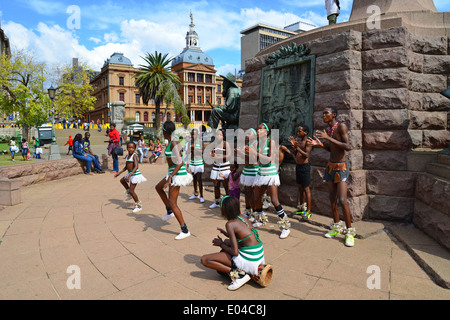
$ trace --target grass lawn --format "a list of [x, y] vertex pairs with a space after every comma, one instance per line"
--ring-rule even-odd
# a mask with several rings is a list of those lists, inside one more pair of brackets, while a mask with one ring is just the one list
[[[20, 151], [14, 155], [16, 156], [14, 157], [16, 161], [11, 161], [11, 155], [9, 149], [9, 147], [7, 143], [0, 143], [0, 153], [1, 151], [0, 158], [0, 166], [12, 165], [29, 163], [33, 163], [34, 159], [33, 158], [29, 161], [22, 161], [22, 155]], [[3, 150], [7, 150], [8, 154], [4, 155], [2, 154]]]

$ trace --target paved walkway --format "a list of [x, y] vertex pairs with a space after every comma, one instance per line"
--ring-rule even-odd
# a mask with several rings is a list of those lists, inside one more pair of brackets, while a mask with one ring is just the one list
[[[228, 292], [229, 279], [200, 265], [200, 257], [204, 254], [218, 250], [210, 242], [218, 233], [215, 228], [224, 227], [225, 221], [220, 217], [219, 209], [209, 209], [213, 196], [210, 191], [205, 193], [206, 202], [202, 204], [188, 199], [193, 187], [186, 187], [181, 190], [179, 203], [192, 236], [182, 241], [173, 240], [180, 230], [175, 218], [163, 223], [164, 206], [154, 191], [154, 186], [165, 174], [166, 166], [145, 164], [140, 168], [149, 181], [136, 188], [144, 209], [140, 214], [132, 214], [133, 203], [124, 201], [123, 187], [110, 173], [92, 176], [82, 175], [22, 188], [22, 204], [0, 211], [0, 299], [117, 299], [232, 300], [353, 299], [386, 300], [394, 299], [450, 299], [450, 291], [435, 284], [404, 248], [381, 229], [372, 235], [356, 241], [356, 247], [350, 248], [344, 247], [343, 238], [327, 239], [323, 237], [325, 230], [317, 221], [331, 222], [329, 218], [313, 215], [313, 223], [293, 221], [291, 235], [283, 241], [278, 238], [279, 232], [273, 214], [268, 225], [260, 229], [260, 235], [264, 243], [267, 261], [274, 266], [274, 277], [268, 288], [262, 288], [251, 282], [235, 292]], [[380, 273], [380, 289], [369, 289], [367, 285], [369, 277], [374, 278], [374, 272], [368, 273], [369, 266], [378, 266]], [[377, 228], [375, 224], [361, 223], [355, 226], [362, 232]], [[81, 289], [68, 289], [71, 285], [79, 283], [73, 280], [78, 273]], [[71, 265], [80, 269], [70, 269]]]

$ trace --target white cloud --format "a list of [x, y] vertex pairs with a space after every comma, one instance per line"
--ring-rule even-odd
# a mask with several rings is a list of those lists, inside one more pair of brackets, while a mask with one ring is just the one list
[[217, 73], [215, 74], [222, 75], [226, 75], [229, 73], [233, 74], [233, 75], [239, 72], [240, 70], [240, 65], [230, 64], [226, 64], [226, 65], [216, 68], [217, 69]]
[[97, 44], [101, 43], [102, 41], [102, 40], [95, 37], [90, 37], [89, 40], [95, 42]]
[[[106, 60], [115, 52], [121, 52], [131, 60], [136, 67], [143, 62], [141, 58], [147, 52], [151, 53], [155, 51], [166, 53], [171, 57], [178, 55], [185, 46], [185, 36], [189, 28], [189, 9], [185, 9], [186, 3], [179, 6], [168, 6], [155, 10], [154, 15], [146, 14], [146, 6], [139, 12], [133, 16], [146, 18], [123, 19], [131, 9], [118, 16], [111, 15], [108, 10], [99, 11], [98, 5], [92, 5], [88, 7], [81, 7], [82, 12], [82, 23], [81, 30], [68, 30], [56, 25], [50, 25], [42, 22], [34, 29], [29, 29], [20, 24], [9, 21], [3, 28], [9, 37], [13, 48], [33, 50], [37, 57], [50, 64], [70, 62], [73, 57], [77, 57], [86, 62], [96, 70], [100, 70]], [[200, 37], [200, 46], [203, 51], [212, 51], [219, 52], [223, 56], [227, 56], [227, 52], [232, 52], [234, 56], [239, 55], [241, 36], [240, 31], [258, 23], [264, 23], [280, 27], [302, 20], [319, 26], [327, 24], [326, 16], [313, 11], [303, 11], [301, 15], [273, 10], [265, 11], [258, 8], [245, 8], [235, 13], [225, 8], [208, 4], [208, 5], [193, 7], [195, 29]], [[211, 56], [216, 63], [216, 68], [221, 74], [239, 70], [238, 61], [227, 61], [222, 59], [218, 65], [217, 57]], [[33, 0], [36, 10], [43, 4], [44, 0]], [[118, 13], [122, 9], [115, 4], [111, 10]], [[86, 37], [86, 43], [83, 43], [80, 37]], [[340, 2], [344, 4], [350, 0], [344, 0]], [[90, 44], [95, 46], [87, 48]]]

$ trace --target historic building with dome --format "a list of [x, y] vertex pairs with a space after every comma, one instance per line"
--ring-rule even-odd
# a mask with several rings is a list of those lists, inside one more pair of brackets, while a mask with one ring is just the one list
[[[216, 70], [212, 58], [201, 50], [199, 43], [199, 37], [196, 31], [191, 13], [191, 21], [186, 37], [186, 46], [181, 53], [172, 60], [171, 70], [180, 77], [181, 83], [179, 90], [180, 97], [187, 109], [191, 122], [202, 123], [206, 124], [212, 111], [212, 107], [223, 104], [222, 89], [223, 78], [216, 75]], [[115, 101], [125, 101], [125, 118], [132, 118], [141, 123], [152, 123], [156, 117], [154, 104], [144, 105], [139, 94], [139, 89], [135, 84], [134, 77], [139, 71], [130, 60], [121, 53], [115, 53], [106, 60], [100, 72], [90, 82], [95, 88], [93, 94], [97, 99], [94, 109], [87, 116], [87, 120], [96, 122], [99, 118], [105, 123], [109, 122], [109, 104]], [[170, 120], [177, 122], [178, 118], [173, 111], [173, 107], [169, 106], [169, 110], [164, 118], [165, 105], [161, 105], [161, 121]], [[242, 79], [237, 79], [238, 86], [242, 86]]]

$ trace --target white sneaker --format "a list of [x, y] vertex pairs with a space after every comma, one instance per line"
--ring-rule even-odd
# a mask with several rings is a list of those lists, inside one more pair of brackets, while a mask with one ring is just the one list
[[175, 216], [174, 215], [172, 212], [171, 214], [167, 214], [161, 219], [164, 221], [165, 221]]
[[192, 200], [197, 198], [199, 197], [195, 195], [191, 195], [193, 196], [189, 197], [189, 200]]
[[175, 240], [181, 240], [186, 238], [190, 236], [191, 235], [189, 231], [187, 232], [189, 233], [180, 232], [180, 234], [175, 237]]
[[200, 203], [204, 203], [205, 201], [203, 197], [200, 197]]
[[129, 193], [128, 193], [125, 199], [125, 201], [127, 201], [133, 198], [132, 197]]
[[252, 223], [254, 228], [260, 227], [264, 225], [263, 223], [258, 221], [259, 222], [254, 222]]
[[142, 211], [142, 207], [140, 206], [136, 206], [133, 210], [132, 212], [134, 213], [138, 213], [138, 212]]
[[264, 210], [268, 209], [270, 206], [270, 202], [266, 201], [264, 201], [262, 207]]
[[228, 290], [229, 290], [233, 291], [238, 289], [251, 280], [251, 277], [247, 274], [241, 278], [235, 280], [228, 286]]
[[215, 208], [220, 206], [220, 205], [216, 203], [214, 203], [208, 207], [212, 209]]
[[280, 239], [284, 239], [288, 237], [290, 233], [290, 229], [282, 229], [280, 236]]

